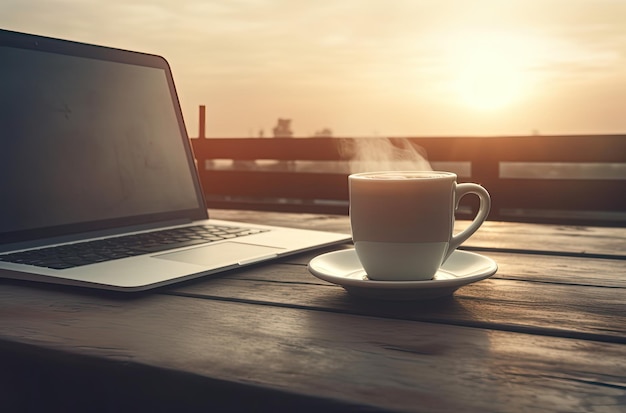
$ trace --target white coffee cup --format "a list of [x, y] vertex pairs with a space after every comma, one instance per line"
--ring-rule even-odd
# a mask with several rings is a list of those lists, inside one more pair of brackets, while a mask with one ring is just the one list
[[[357, 255], [369, 278], [375, 280], [415, 281], [432, 279], [443, 263], [459, 245], [469, 238], [484, 222], [489, 212], [491, 203], [489, 194], [485, 188], [477, 184], [456, 182], [457, 177], [454, 173], [435, 171], [385, 171], [353, 174], [349, 176], [350, 212], [353, 239]], [[477, 215], [470, 225], [460, 233], [454, 234], [454, 214], [462, 197], [470, 193], [479, 196], [480, 206]]]

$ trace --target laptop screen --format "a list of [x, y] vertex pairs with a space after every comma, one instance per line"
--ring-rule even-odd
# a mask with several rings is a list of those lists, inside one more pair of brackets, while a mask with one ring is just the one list
[[0, 41], [0, 194], [0, 234], [3, 242], [23, 241], [33, 237], [48, 237], [121, 226], [187, 218], [196, 219], [205, 217], [206, 212], [195, 174], [195, 170], [171, 75], [166, 62], [160, 57], [28, 36], [23, 48]]

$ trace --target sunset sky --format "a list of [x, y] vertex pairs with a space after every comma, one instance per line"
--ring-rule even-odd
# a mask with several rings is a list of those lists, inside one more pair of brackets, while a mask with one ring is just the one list
[[1, 0], [0, 5], [0, 28], [164, 55], [171, 64], [190, 135], [197, 136], [198, 104], [207, 106], [207, 135], [214, 137], [256, 137], [261, 129], [269, 137], [278, 117], [291, 118], [295, 136], [309, 136], [324, 128], [330, 128], [335, 136], [401, 136], [583, 134], [626, 133], [626, 0], [313, 0], [106, 0]]

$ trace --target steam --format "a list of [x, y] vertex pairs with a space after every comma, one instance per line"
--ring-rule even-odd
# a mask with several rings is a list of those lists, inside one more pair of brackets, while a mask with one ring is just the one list
[[341, 140], [339, 149], [341, 154], [344, 159], [349, 159], [350, 173], [354, 173], [378, 171], [430, 171], [433, 169], [427, 159], [425, 150], [421, 147], [411, 142], [407, 139], [397, 138], [360, 138], [362, 139]]

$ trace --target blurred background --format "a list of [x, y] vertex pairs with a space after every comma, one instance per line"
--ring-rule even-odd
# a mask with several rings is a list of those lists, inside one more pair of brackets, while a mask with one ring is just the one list
[[190, 136], [197, 136], [198, 105], [206, 105], [206, 132], [208, 137], [240, 137], [271, 136], [278, 118], [289, 119], [293, 136], [461, 136], [582, 134], [624, 134], [626, 130], [626, 0], [484, 0], [462, 1], [440, 0], [210, 0], [3, 0], [0, 4], [0, 28], [163, 55], [171, 64]]

